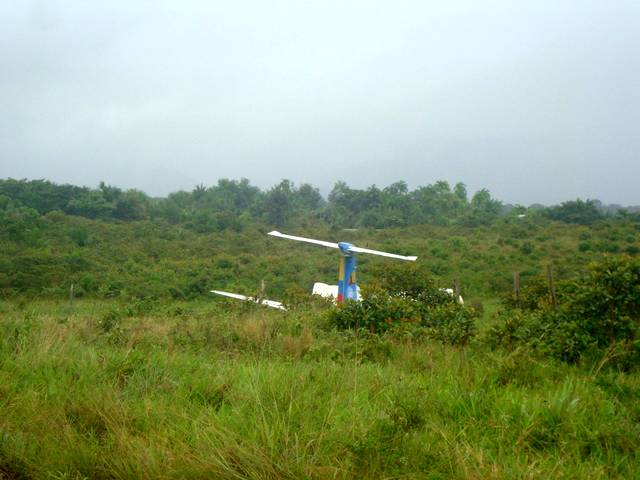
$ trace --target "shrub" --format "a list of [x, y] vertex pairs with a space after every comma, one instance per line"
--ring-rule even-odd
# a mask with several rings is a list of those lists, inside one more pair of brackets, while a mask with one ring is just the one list
[[422, 324], [426, 326], [431, 337], [436, 339], [445, 344], [456, 345], [466, 345], [476, 332], [475, 321], [477, 315], [474, 309], [461, 306], [454, 302], [442, 305], [439, 305], [434, 308], [427, 307], [423, 312]]
[[634, 245], [629, 245], [625, 250], [626, 253], [630, 255], [637, 255], [640, 253], [640, 249], [638, 246]]
[[297, 285], [295, 285], [288, 288], [285, 292], [282, 301], [285, 306], [289, 309], [304, 308], [315, 306], [315, 307], [324, 308], [331, 306], [333, 302], [330, 298], [325, 298], [318, 295], [314, 295], [307, 290]]
[[430, 271], [425, 267], [420, 264], [414, 263], [396, 263], [388, 264], [372, 269], [372, 278], [376, 278], [375, 286], [381, 290], [393, 295], [401, 295], [414, 298], [421, 297], [438, 291]]
[[510, 311], [504, 323], [490, 330], [488, 337], [490, 344], [507, 346], [512, 348], [514, 344], [527, 344], [544, 353], [568, 362], [576, 362], [588, 352], [602, 354], [606, 351], [617, 352], [603, 354], [615, 357], [619, 366], [630, 368], [635, 364], [634, 359], [640, 358], [640, 343], [637, 338], [640, 327], [640, 261], [629, 258], [609, 258], [592, 265], [586, 278], [576, 282], [558, 284], [559, 304], [556, 309], [544, 302], [544, 296], [540, 295], [532, 301], [524, 299], [525, 312]]
[[586, 241], [583, 241], [578, 244], [578, 250], [581, 252], [591, 251], [592, 247], [590, 243]]
[[475, 319], [478, 315], [474, 309], [458, 304], [452, 296], [436, 288], [431, 277], [418, 267], [409, 266], [404, 268], [389, 268], [379, 274], [379, 283], [363, 290], [363, 297], [361, 302], [347, 301], [329, 311], [329, 321], [335, 326], [342, 329], [366, 329], [373, 333], [383, 333], [392, 329], [405, 328], [422, 328], [430, 337], [445, 343], [455, 345], [465, 345], [475, 334]]
[[533, 252], [534, 248], [533, 244], [527, 241], [522, 244], [520, 248], [520, 252], [525, 255], [529, 255]]
[[574, 297], [568, 306], [569, 314], [580, 321], [584, 329], [592, 336], [599, 346], [607, 346], [617, 340], [634, 340], [640, 324], [640, 261], [629, 258], [619, 257], [617, 258], [607, 258], [601, 262], [591, 266], [587, 279], [579, 284]]
[[504, 323], [489, 330], [487, 334], [488, 341], [491, 346], [502, 346], [512, 350], [521, 345], [525, 345], [530, 347], [544, 355], [548, 355], [570, 363], [576, 362], [592, 343], [591, 337], [579, 328], [579, 324], [562, 312], [550, 309], [546, 311], [538, 311], [522, 313], [512, 312], [508, 313]]
[[536, 278], [526, 285], [523, 285], [520, 289], [518, 298], [515, 297], [515, 294], [511, 293], [503, 299], [503, 304], [511, 309], [518, 308], [525, 310], [530, 310], [547, 309], [551, 304], [551, 300], [548, 287], [544, 279]]
[[69, 234], [71, 238], [78, 247], [83, 247], [89, 244], [89, 231], [85, 228], [75, 228], [70, 231]]
[[138, 316], [143, 316], [149, 314], [153, 309], [156, 303], [154, 299], [146, 297], [148, 298], [134, 298], [128, 303], [124, 307], [124, 312], [127, 316], [131, 317]]
[[98, 323], [100, 327], [104, 333], [108, 333], [114, 329], [119, 328], [122, 319], [122, 315], [119, 311], [115, 309], [111, 309], [102, 316]]
[[330, 321], [337, 327], [342, 329], [363, 328], [373, 332], [382, 333], [393, 327], [408, 323], [419, 324], [421, 319], [418, 303], [396, 295], [390, 295], [383, 291], [377, 290], [373, 292], [365, 292], [362, 301], [346, 301], [329, 311]]

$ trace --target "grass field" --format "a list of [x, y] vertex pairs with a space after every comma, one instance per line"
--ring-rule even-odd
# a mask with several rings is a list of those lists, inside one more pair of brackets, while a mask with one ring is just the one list
[[[0, 302], [0, 478], [293, 478], [640, 478], [640, 375], [616, 372], [596, 363], [572, 366], [531, 355], [527, 350], [493, 351], [482, 342], [482, 335], [465, 348], [449, 347], [407, 332], [381, 336], [332, 329], [321, 309], [305, 308], [284, 313], [215, 301], [159, 302], [138, 313], [117, 302], [83, 300], [70, 307], [65, 301]], [[487, 310], [494, 311], [500, 306], [489, 302]]]

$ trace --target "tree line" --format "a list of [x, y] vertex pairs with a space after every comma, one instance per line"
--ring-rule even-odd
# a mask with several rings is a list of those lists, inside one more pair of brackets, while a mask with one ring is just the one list
[[277, 227], [304, 225], [311, 222], [337, 228], [378, 228], [408, 226], [417, 224], [475, 226], [486, 225], [498, 218], [508, 215], [538, 215], [562, 222], [587, 225], [613, 215], [640, 219], [640, 213], [619, 209], [612, 213], [596, 200], [573, 200], [551, 207], [527, 207], [506, 205], [492, 197], [488, 189], [482, 189], [469, 196], [465, 185], [459, 182], [452, 187], [444, 180], [410, 190], [406, 182], [400, 181], [383, 188], [374, 185], [364, 189], [351, 188], [344, 180], [337, 182], [325, 200], [318, 189], [307, 183], [297, 186], [287, 179], [264, 191], [244, 179], [238, 180], [222, 179], [212, 186], [198, 185], [191, 191], [179, 191], [162, 198], [153, 198], [141, 191], [133, 189], [124, 190], [101, 182], [96, 189], [65, 184], [61, 185], [45, 180], [0, 179], [0, 217], [5, 231], [18, 237], [29, 235], [29, 230], [40, 215], [55, 211], [96, 220], [115, 221], [158, 220], [181, 225], [200, 233], [230, 230], [240, 231], [249, 224], [258, 221]]

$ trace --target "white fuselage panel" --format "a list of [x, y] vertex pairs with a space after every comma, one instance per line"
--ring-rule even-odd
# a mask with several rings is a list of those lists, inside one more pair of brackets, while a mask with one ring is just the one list
[[326, 298], [330, 298], [337, 299], [338, 295], [338, 285], [329, 285], [321, 282], [317, 282], [313, 284], [312, 294], [321, 296]]

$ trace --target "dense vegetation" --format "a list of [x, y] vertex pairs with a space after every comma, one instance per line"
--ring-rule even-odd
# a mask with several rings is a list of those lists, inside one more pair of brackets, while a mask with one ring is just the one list
[[637, 400], [640, 390], [640, 375], [601, 362], [570, 365], [525, 348], [491, 350], [478, 340], [465, 347], [447, 345], [415, 330], [395, 329], [383, 334], [332, 328], [321, 311], [302, 307], [283, 313], [234, 304], [223, 310], [211, 302], [160, 302], [139, 310], [111, 301], [83, 301], [70, 308], [67, 302], [2, 303], [0, 309], [0, 474], [8, 478], [595, 478], [636, 478], [640, 472], [640, 411]]
[[[553, 263], [559, 279], [578, 274], [588, 263], [606, 253], [639, 254], [637, 214], [626, 212], [612, 218], [597, 210], [594, 202], [573, 201], [546, 210], [517, 208], [507, 211], [483, 189], [467, 201], [464, 185], [458, 184], [452, 191], [444, 181], [408, 192], [405, 184], [398, 183], [383, 189], [354, 190], [339, 182], [325, 201], [309, 184], [294, 188], [287, 180], [264, 193], [244, 181], [221, 180], [214, 188], [197, 187], [192, 193], [179, 192], [164, 199], [150, 199], [141, 192], [120, 190], [103, 184], [96, 190], [42, 181], [0, 180], [0, 295], [26, 294], [43, 296], [66, 295], [73, 283], [76, 295], [190, 298], [207, 293], [212, 286], [252, 292], [264, 278], [268, 294], [281, 296], [291, 284], [310, 288], [312, 281], [334, 281], [336, 256], [331, 252], [275, 241], [263, 235], [270, 229], [286, 224], [291, 231], [319, 238], [352, 241], [382, 249], [416, 255], [443, 285], [450, 286], [455, 278], [460, 281], [464, 294], [494, 298], [510, 288], [512, 270], [520, 270], [524, 282], [541, 274], [546, 263]], [[386, 218], [381, 225], [411, 224], [405, 227], [372, 228], [374, 218]], [[365, 282], [368, 263], [379, 264], [379, 259], [362, 257], [361, 264]], [[339, 225], [360, 226], [357, 230], [339, 231]]]
[[396, 182], [382, 189], [372, 186], [366, 189], [352, 189], [344, 182], [336, 182], [326, 201], [315, 187], [305, 183], [297, 187], [287, 179], [264, 192], [244, 179], [239, 181], [223, 179], [210, 188], [200, 184], [191, 192], [182, 191], [170, 194], [167, 198], [151, 198], [137, 190], [124, 190], [102, 183], [96, 189], [66, 185], [59, 185], [43, 180], [32, 181], [7, 179], [0, 181], [0, 210], [4, 212], [5, 220], [31, 225], [35, 212], [40, 215], [56, 211], [91, 219], [128, 221], [135, 220], [160, 220], [173, 224], [179, 224], [202, 234], [230, 229], [238, 231], [258, 221], [277, 226], [306, 226], [312, 221], [334, 227], [350, 228], [357, 227], [379, 228], [422, 224], [476, 226], [489, 224], [497, 218], [509, 214], [536, 214], [567, 223], [590, 224], [611, 215], [631, 217], [638, 221], [638, 206], [626, 210], [619, 206], [603, 206], [599, 201], [568, 201], [554, 207], [533, 206], [527, 213], [526, 207], [505, 205], [493, 198], [485, 188], [469, 197], [464, 183], [458, 183], [452, 188], [445, 180], [409, 191], [406, 182]]
[[[159, 199], [105, 185], [92, 189], [34, 181], [0, 180], [0, 478], [634, 478], [640, 476], [640, 408], [640, 335], [640, 219], [634, 211], [608, 210], [595, 201], [571, 201], [551, 208], [506, 208], [482, 189], [468, 200], [464, 186], [441, 182], [409, 192], [402, 182], [380, 189], [355, 190], [340, 182], [325, 201], [313, 187], [285, 181], [265, 193], [243, 181], [228, 181]], [[286, 227], [288, 232], [420, 256], [415, 265], [362, 256], [359, 263], [364, 300], [336, 307], [307, 294], [313, 281], [334, 282], [338, 263], [334, 252], [265, 236], [273, 227]], [[285, 313], [209, 296], [212, 287], [254, 294], [263, 279], [268, 297], [284, 300], [290, 309]], [[465, 304], [438, 289], [459, 284]], [[518, 273], [520, 289], [514, 293], [514, 272]]]
[[590, 266], [588, 274], [576, 279], [562, 282], [555, 287], [552, 296], [544, 285], [534, 283], [526, 289], [524, 297], [510, 298], [507, 302], [510, 306], [505, 315], [505, 322], [492, 332], [498, 343], [510, 347], [516, 344], [526, 344], [565, 361], [576, 362], [582, 355], [603, 356], [603, 361], [615, 362], [621, 367], [631, 369], [640, 364], [640, 261], [622, 257], [611, 257]]

